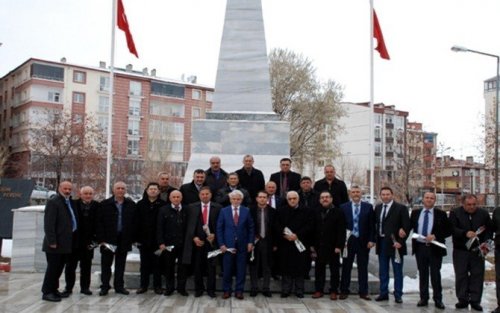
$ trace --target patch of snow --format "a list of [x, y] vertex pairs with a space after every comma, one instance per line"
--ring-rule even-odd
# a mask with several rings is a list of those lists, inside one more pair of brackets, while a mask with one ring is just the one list
[[10, 239], [3, 239], [2, 243], [2, 247], [1, 256], [6, 257], [12, 257], [12, 240]]

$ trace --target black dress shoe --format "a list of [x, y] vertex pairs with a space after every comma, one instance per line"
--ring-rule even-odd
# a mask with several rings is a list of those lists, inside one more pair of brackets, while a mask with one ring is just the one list
[[216, 298], [216, 296], [215, 292], [211, 291], [207, 292], [207, 293], [210, 298]]
[[375, 298], [375, 301], [379, 302], [382, 301], [388, 301], [389, 299], [390, 298], [386, 295], [387, 296], [383, 296], [379, 295], [379, 296]]
[[241, 292], [236, 292], [235, 294], [235, 298], [237, 298], [239, 300], [243, 300], [244, 298], [243, 293]]
[[296, 293], [296, 297], [300, 299], [303, 298], [304, 298], [304, 294], [302, 293]]
[[197, 297], [201, 297], [203, 295], [203, 291], [201, 290], [197, 290], [196, 292], [195, 290], [195, 295], [193, 296]]
[[60, 297], [54, 293], [51, 293], [47, 294], [43, 294], [42, 299], [43, 300], [53, 302], [59, 302], [61, 301], [61, 297]]
[[365, 294], [361, 295], [359, 295], [360, 298], [367, 301], [371, 301], [371, 297], [369, 295]]
[[444, 310], [445, 308], [445, 306], [443, 302], [441, 301], [435, 301], [435, 307], [439, 309]]
[[395, 302], [399, 304], [403, 303], [403, 302], [402, 298], [395, 298]]
[[456, 309], [461, 309], [466, 308], [468, 307], [468, 303], [463, 301], [459, 301], [459, 302], [455, 304]]
[[138, 290], [137, 288], [136, 294], [143, 294], [147, 292], [147, 288], [139, 288]]
[[129, 295], [130, 293], [129, 291], [123, 288], [118, 288], [120, 289], [115, 289], [115, 293], [125, 295]]
[[471, 308], [477, 311], [482, 312], [483, 310], [482, 306], [478, 303], [470, 303]]
[[165, 290], [164, 294], [165, 296], [169, 296], [173, 294], [173, 290], [172, 290], [166, 289], [168, 290]]
[[155, 294], [159, 295], [163, 294], [164, 290], [163, 292], [162, 288], [155, 288], [154, 291]]
[[59, 293], [59, 297], [64, 298], [68, 298], [72, 293], [72, 291], [64, 290], [63, 292]]
[[101, 289], [99, 293], [99, 296], [104, 296], [108, 295], [108, 289]]
[[251, 292], [250, 290], [250, 297], [256, 297], [257, 295], [257, 291], [256, 290], [252, 290]]
[[[418, 300], [417, 307], [421, 307], [428, 306], [428, 301], [426, 300], [420, 300], [419, 302]], [[437, 301], [436, 304], [437, 306]]]
[[272, 297], [272, 293], [269, 291], [265, 291], [261, 293], [265, 296], [264, 297], [270, 298]]
[[186, 297], [190, 295], [189, 294], [186, 290], [178, 290], [177, 292], [181, 295]]
[[88, 295], [92, 295], [92, 291], [89, 290], [91, 289], [82, 289], [81, 292], [81, 294]]
[[280, 297], [283, 298], [288, 298], [289, 297], [289, 293], [281, 293]]

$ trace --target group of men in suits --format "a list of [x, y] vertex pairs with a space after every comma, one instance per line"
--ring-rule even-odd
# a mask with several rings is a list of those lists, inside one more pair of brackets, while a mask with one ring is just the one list
[[[261, 171], [253, 167], [253, 157], [247, 154], [243, 159], [243, 167], [235, 173], [228, 173], [221, 168], [221, 159], [215, 156], [210, 159], [210, 169], [195, 169], [192, 182], [182, 185], [179, 190], [169, 185], [169, 173], [161, 172], [157, 182], [148, 183], [142, 198], [137, 204], [125, 197], [126, 186], [122, 181], [114, 184], [112, 197], [99, 203], [93, 200], [93, 190], [89, 187], [82, 187], [78, 201], [71, 200], [72, 185], [68, 182], [60, 183], [58, 195], [46, 205], [44, 249], [48, 265], [42, 291], [44, 300], [57, 301], [71, 294], [75, 279], [75, 269], [79, 261], [81, 269], [81, 293], [89, 294], [92, 245], [100, 246], [102, 267], [100, 296], [107, 295], [110, 288], [111, 264], [115, 262], [114, 288], [117, 293], [128, 294], [122, 281], [127, 254], [134, 242], [140, 250], [141, 264], [141, 284], [138, 294], [147, 292], [152, 274], [154, 293], [169, 295], [176, 291], [187, 297], [186, 281], [190, 272], [194, 273], [195, 296], [199, 298], [205, 292], [215, 298], [216, 269], [220, 266], [223, 277], [223, 299], [234, 296], [242, 300], [246, 273], [249, 264], [251, 284], [250, 296], [256, 296], [260, 290], [265, 297], [271, 297], [269, 286], [272, 276], [281, 275], [281, 297], [288, 297], [293, 291], [298, 298], [304, 297], [304, 279], [308, 277], [311, 261], [315, 261], [315, 298], [324, 297], [326, 265], [331, 271], [329, 291], [330, 300], [345, 299], [350, 295], [351, 272], [356, 259], [359, 283], [358, 295], [361, 299], [370, 300], [368, 285], [368, 264], [370, 249], [375, 247], [379, 265], [380, 291], [375, 301], [387, 301], [389, 297], [389, 269], [392, 263], [394, 282], [394, 298], [397, 303], [403, 303], [403, 267], [408, 235], [413, 231], [412, 249], [420, 275], [420, 307], [427, 306], [429, 301], [429, 274], [433, 290], [433, 298], [436, 308], [444, 309], [440, 272], [442, 257], [446, 255], [445, 238], [453, 234], [453, 257], [457, 286], [457, 308], [470, 307], [480, 312], [484, 263], [480, 254], [492, 232], [491, 220], [485, 211], [477, 208], [477, 198], [472, 195], [465, 196], [462, 207], [452, 210], [449, 216], [435, 206], [436, 194], [429, 192], [424, 193], [422, 209], [414, 209], [410, 214], [407, 207], [395, 201], [392, 189], [384, 186], [380, 191], [380, 202], [375, 208], [369, 203], [361, 201], [362, 189], [358, 186], [351, 186], [349, 193], [344, 182], [335, 177], [335, 168], [328, 164], [324, 169], [325, 177], [313, 184], [311, 179], [291, 171], [291, 159], [285, 158], [280, 161], [280, 171], [271, 175], [267, 184]], [[66, 290], [58, 293], [58, 280], [65, 266]], [[237, 278], [233, 289], [232, 280], [234, 273]], [[165, 289], [161, 281], [164, 275], [166, 279]]]

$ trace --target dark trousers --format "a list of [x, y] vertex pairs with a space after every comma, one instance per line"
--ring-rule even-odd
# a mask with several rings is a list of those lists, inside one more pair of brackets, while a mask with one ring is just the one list
[[59, 286], [59, 279], [63, 271], [66, 262], [68, 258], [68, 254], [50, 253], [46, 253], [47, 266], [42, 286], [42, 290], [41, 290], [43, 294], [48, 294], [55, 293]]
[[243, 292], [245, 282], [247, 258], [248, 254], [246, 248], [247, 247], [237, 247], [237, 253], [233, 254], [229, 252], [223, 253], [223, 292], [232, 292], [232, 278], [234, 270], [236, 269], [236, 277], [235, 292]]
[[440, 271], [442, 263], [442, 255], [436, 255], [431, 246], [424, 243], [417, 242], [418, 247], [415, 254], [416, 258], [417, 266], [419, 273], [419, 279], [420, 299], [427, 301], [429, 298], [429, 274], [430, 274], [433, 291], [433, 300], [437, 302], [442, 302], [442, 288]]
[[140, 250], [140, 287], [147, 289], [149, 286], [151, 273], [153, 276], [153, 288], [157, 289], [161, 288], [161, 276], [159, 260], [159, 256], [155, 255], [154, 252], [158, 249], [151, 247], [141, 246]]
[[480, 303], [482, 298], [485, 266], [484, 259], [478, 255], [478, 252], [473, 252], [466, 250], [453, 249], [453, 262], [455, 273], [456, 291], [456, 295], [459, 301], [463, 302]]
[[[171, 252], [167, 251], [163, 253], [165, 253], [165, 264], [166, 286], [166, 290], [170, 292], [175, 289], [175, 272], [177, 275], [177, 291], [186, 291], [187, 269], [186, 265], [182, 264], [182, 258], [183, 248], [180, 244], [180, 246], [175, 246]], [[176, 264], [177, 266], [177, 272], [176, 269]]]
[[259, 272], [263, 273], [262, 274], [263, 280], [262, 291], [270, 291], [271, 265], [271, 255], [270, 242], [265, 238], [259, 240], [256, 244], [254, 248], [254, 255], [255, 259], [250, 264], [250, 270], [251, 288], [254, 292], [258, 290], [258, 282]]
[[295, 287], [295, 293], [303, 295], [304, 291], [304, 276], [303, 272], [302, 272], [291, 275], [289, 274], [284, 274], [282, 277], [282, 293], [289, 294], [291, 293], [294, 287]]
[[395, 262], [395, 257], [391, 256], [386, 253], [387, 245], [388, 244], [384, 239], [379, 239], [380, 249], [380, 253], [378, 257], [379, 263], [380, 294], [380, 296], [388, 296], [389, 292], [388, 288], [389, 282], [389, 269], [390, 263], [392, 263], [394, 278], [394, 294], [395, 298], [401, 298], [403, 294], [403, 272], [402, 270], [404, 262], [404, 256], [400, 254], [401, 260], [400, 264]]
[[75, 284], [76, 276], [76, 269], [79, 262], [80, 264], [80, 290], [86, 290], [90, 288], [91, 276], [91, 268], [93, 255], [93, 251], [85, 250], [87, 251], [82, 251], [79, 249], [69, 255], [65, 267], [65, 279], [66, 285], [65, 290], [72, 291]]
[[495, 270], [496, 288], [497, 306], [500, 307], [500, 246], [495, 246]]
[[351, 274], [354, 261], [356, 257], [356, 261], [358, 270], [358, 282], [359, 286], [358, 293], [360, 295], [369, 295], [368, 284], [368, 267], [369, 255], [370, 249], [367, 248], [367, 243], [363, 242], [358, 238], [354, 236], [351, 236], [348, 241], [347, 250], [347, 258], [343, 259], [342, 269], [341, 288], [341, 293], [346, 294], [350, 293]]
[[[323, 293], [324, 291], [324, 287], [326, 279], [326, 267], [328, 263], [330, 271], [330, 286], [329, 293], [338, 293], [339, 286], [340, 282], [340, 269], [339, 254], [335, 253], [330, 261], [331, 262], [326, 262], [319, 257], [316, 259], [315, 268], [315, 291]], [[318, 250], [318, 256], [320, 253]]]
[[113, 286], [115, 290], [124, 289], [124, 275], [127, 253], [127, 251], [120, 250], [120, 246], [118, 246], [115, 253], [114, 253], [103, 247], [101, 247], [101, 290], [110, 290], [111, 268], [114, 259], [115, 264], [114, 279]]
[[210, 246], [207, 241], [202, 247], [195, 247], [193, 251], [193, 259], [194, 275], [195, 291], [205, 291], [205, 288], [203, 278], [206, 273], [207, 277], [207, 285], [206, 290], [210, 293], [215, 292], [216, 282], [216, 271], [217, 257], [213, 258], [207, 259], [207, 255], [210, 249]]

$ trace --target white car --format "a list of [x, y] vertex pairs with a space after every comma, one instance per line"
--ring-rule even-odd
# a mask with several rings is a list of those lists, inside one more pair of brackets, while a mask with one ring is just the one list
[[40, 200], [47, 200], [52, 198], [56, 196], [57, 194], [56, 192], [52, 190], [48, 190], [47, 188], [41, 186], [35, 185], [32, 192], [31, 197], [31, 199]]

